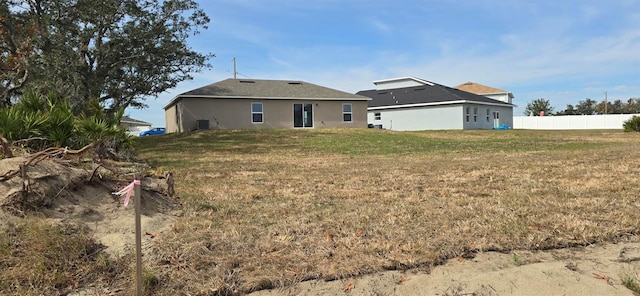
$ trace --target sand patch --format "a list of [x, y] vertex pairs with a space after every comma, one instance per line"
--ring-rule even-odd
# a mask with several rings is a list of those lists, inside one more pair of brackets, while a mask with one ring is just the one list
[[416, 271], [387, 271], [355, 278], [327, 282], [321, 280], [307, 281], [287, 288], [261, 291], [249, 294], [253, 296], [282, 295], [349, 295], [353, 296], [376, 295], [471, 295], [479, 296], [496, 295], [635, 295], [623, 285], [621, 279], [640, 268], [640, 242], [626, 242], [615, 244], [601, 244], [584, 247], [542, 251], [525, 251], [508, 253], [488, 252], [478, 254], [472, 259], [459, 258], [448, 260], [445, 264], [435, 267], [428, 273]]

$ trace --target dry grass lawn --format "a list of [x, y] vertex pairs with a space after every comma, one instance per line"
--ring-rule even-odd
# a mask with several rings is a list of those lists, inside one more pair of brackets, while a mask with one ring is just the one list
[[206, 295], [242, 293], [286, 285], [309, 279], [336, 279], [385, 270], [417, 268], [427, 270], [447, 259], [488, 250], [548, 249], [620, 240], [640, 231], [640, 134], [613, 131], [449, 131], [403, 133], [377, 130], [277, 130], [273, 131], [209, 131], [142, 138], [137, 144], [140, 155], [162, 170], [175, 171], [177, 193], [184, 206], [184, 214], [170, 231], [157, 238], [148, 268], [160, 279], [155, 293], [163, 295]]

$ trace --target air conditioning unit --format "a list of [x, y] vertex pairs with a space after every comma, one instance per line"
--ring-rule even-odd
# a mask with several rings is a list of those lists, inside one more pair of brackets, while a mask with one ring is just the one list
[[199, 130], [204, 130], [209, 129], [209, 120], [196, 120], [196, 129]]

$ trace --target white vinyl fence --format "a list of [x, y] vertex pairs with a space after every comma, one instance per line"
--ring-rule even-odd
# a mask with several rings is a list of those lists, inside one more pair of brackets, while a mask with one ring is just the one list
[[551, 130], [595, 129], [622, 129], [623, 122], [629, 119], [633, 116], [640, 116], [640, 114], [609, 114], [605, 115], [578, 115], [556, 116], [514, 116], [513, 121], [513, 129], [528, 129]]

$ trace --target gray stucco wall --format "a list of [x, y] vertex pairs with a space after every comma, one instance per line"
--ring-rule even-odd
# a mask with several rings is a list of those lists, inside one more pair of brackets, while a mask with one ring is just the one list
[[[475, 104], [458, 104], [454, 105], [446, 105], [404, 108], [375, 110], [368, 111], [367, 118], [369, 123], [375, 125], [382, 125], [382, 128], [387, 129], [401, 131], [434, 130], [486, 129], [492, 129], [494, 126], [494, 112], [499, 112], [499, 124], [505, 124], [513, 128], [513, 109], [509, 107]], [[469, 121], [467, 122], [466, 108], [469, 107]], [[375, 113], [380, 113], [380, 120], [375, 120]], [[489, 112], [489, 120], [487, 120], [487, 109]], [[474, 115], [474, 108], [477, 108], [477, 113]]]
[[[512, 108], [508, 107], [490, 105], [474, 104], [465, 104], [463, 110], [462, 116], [464, 124], [464, 129], [491, 129], [495, 126], [499, 126], [503, 124], [513, 127], [513, 114]], [[469, 119], [467, 122], [467, 108], [469, 108]], [[496, 112], [498, 113], [497, 120], [493, 118]], [[477, 110], [477, 114], [474, 114], [475, 110]]]
[[[369, 123], [376, 125], [382, 125], [382, 128], [387, 129], [401, 131], [433, 130], [463, 129], [463, 124], [461, 120], [462, 107], [459, 105], [449, 105], [447, 106], [434, 106], [405, 108], [378, 110], [374, 110], [368, 111], [368, 117]], [[375, 113], [380, 113], [380, 120], [375, 120]]]

